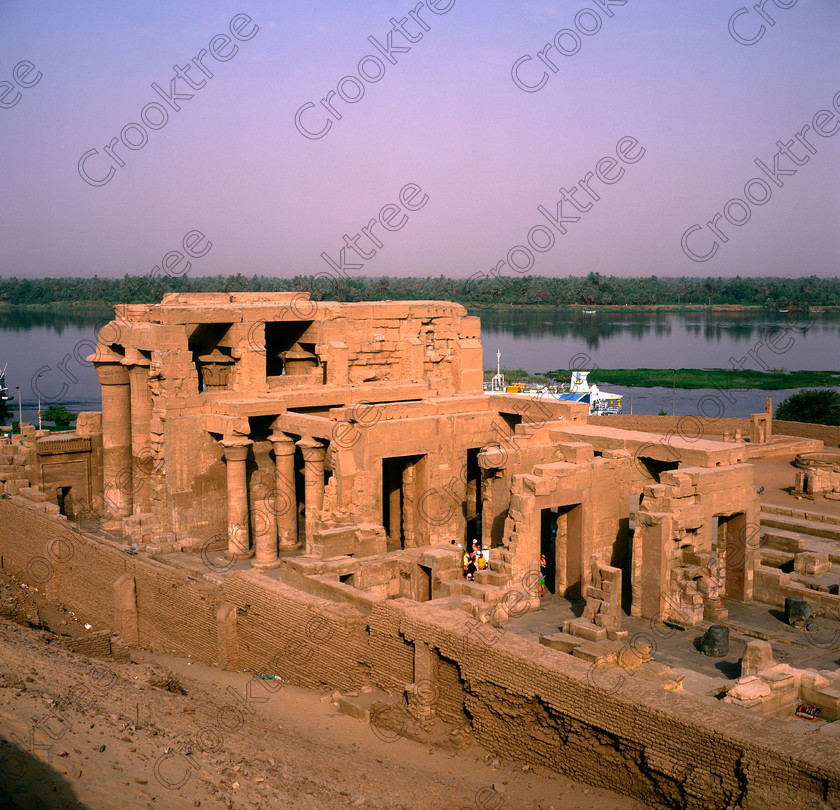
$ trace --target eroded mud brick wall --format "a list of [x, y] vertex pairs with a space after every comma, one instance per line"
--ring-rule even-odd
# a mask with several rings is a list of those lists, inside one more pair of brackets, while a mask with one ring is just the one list
[[[551, 768], [587, 782], [617, 790], [650, 803], [698, 810], [736, 806], [749, 810], [772, 807], [813, 808], [817, 799], [840, 807], [840, 745], [822, 736], [794, 734], [773, 735], [763, 718], [733, 707], [723, 706], [715, 700], [666, 691], [631, 671], [605, 670], [593, 676], [590, 665], [564, 653], [536, 645], [501, 629], [493, 636], [489, 625], [479, 626], [459, 613], [442, 614], [420, 604], [400, 602], [401, 621], [392, 630], [397, 650], [407, 641], [429, 645], [459, 669], [464, 706], [478, 740], [491, 750], [516, 760], [538, 761]], [[446, 715], [451, 711], [451, 692], [443, 682], [440, 689], [447, 702]], [[607, 682], [609, 690], [595, 688], [595, 681]]]
[[[515, 760], [537, 762], [579, 779], [620, 791], [648, 803], [696, 810], [734, 806], [747, 810], [771, 807], [811, 810], [821, 802], [840, 807], [840, 742], [828, 736], [791, 733], [766, 718], [714, 700], [666, 690], [631, 670], [592, 670], [588, 663], [536, 644], [455, 611], [447, 614], [427, 604], [398, 599], [378, 604], [367, 618], [349, 605], [337, 605], [276, 583], [258, 572], [246, 571], [228, 575], [225, 590], [141, 557], [128, 557], [121, 550], [89, 537], [75, 545], [72, 559], [58, 564], [58, 580], [44, 585], [87, 622], [112, 625], [114, 584], [126, 574], [134, 577], [142, 647], [175, 650], [215, 664], [219, 633], [217, 615], [236, 611], [239, 666], [258, 672], [274, 661], [286, 662], [286, 672], [273, 673], [312, 685], [349, 689], [369, 680], [399, 693], [418, 678], [417, 660], [425, 661], [423, 675], [435, 683], [438, 716], [457, 723], [468, 717], [478, 740], [490, 750]], [[59, 536], [69, 545], [77, 534], [57, 521], [0, 500], [0, 556], [7, 571], [24, 574], [34, 557], [47, 555], [50, 541]]]
[[0, 501], [0, 553], [5, 571], [18, 575], [31, 586], [42, 587], [51, 601], [60, 602], [98, 629], [122, 630], [115, 606], [115, 584], [125, 574], [134, 578], [138, 640], [139, 646], [196, 657], [212, 663], [218, 663], [218, 638], [216, 614], [225, 597], [222, 590], [195, 576], [151, 560], [127, 555], [123, 548], [79, 532], [70, 524]]
[[244, 571], [229, 574], [224, 581], [228, 603], [235, 605], [240, 666], [255, 673], [278, 675], [295, 683], [316, 688], [356, 689], [369, 681], [369, 671], [366, 623], [361, 613], [350, 605], [336, 604], [285, 585], [254, 571]]

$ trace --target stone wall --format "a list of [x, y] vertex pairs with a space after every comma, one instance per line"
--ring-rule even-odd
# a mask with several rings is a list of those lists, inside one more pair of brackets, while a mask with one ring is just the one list
[[136, 595], [136, 643], [152, 649], [194, 656], [212, 663], [218, 663], [216, 612], [224, 600], [223, 590], [203, 578], [143, 557], [127, 555], [123, 547], [79, 531], [66, 520], [43, 516], [0, 499], [0, 561], [3, 569], [16, 574], [31, 585], [42, 588], [51, 602], [60, 602], [98, 629], [112, 629], [126, 636], [124, 621], [115, 606], [115, 584], [124, 575], [133, 576]]
[[694, 809], [737, 807], [747, 810], [771, 807], [814, 808], [820, 798], [831, 806], [840, 805], [840, 745], [821, 736], [784, 733], [779, 723], [768, 733], [767, 721], [714, 700], [668, 691], [627, 671], [619, 688], [611, 695], [593, 685], [586, 662], [501, 631], [494, 637], [470, 629], [470, 621], [457, 614], [440, 614], [423, 605], [400, 603], [401, 621], [392, 631], [396, 645], [417, 641], [436, 649], [443, 660], [455, 663], [459, 671], [464, 704], [479, 742], [510, 759], [537, 762], [577, 779], [617, 790], [651, 804]]
[[773, 424], [774, 433], [818, 440], [823, 441], [826, 448], [840, 447], [840, 426], [830, 426], [775, 420]]
[[[588, 420], [589, 424], [626, 430], [678, 435], [678, 430], [689, 431], [693, 437], [695, 429], [686, 422], [687, 416], [624, 414], [615, 415], [597, 416], [591, 415]], [[734, 438], [736, 430], [740, 430], [745, 440], [749, 437], [750, 419], [722, 417], [714, 420], [699, 417], [704, 432], [702, 438], [718, 440], [727, 429]], [[691, 414], [690, 418], [694, 423], [698, 418], [697, 414]], [[779, 428], [773, 432], [785, 433]], [[774, 427], [780, 423], [774, 422]]]
[[358, 610], [349, 605], [332, 603], [271, 579], [256, 571], [242, 571], [226, 576], [224, 588], [227, 601], [236, 606], [236, 629], [238, 640], [239, 666], [258, 674], [272, 674], [305, 686], [320, 688], [356, 689], [369, 680], [369, 662], [366, 621]]
[[[604, 416], [589, 416], [589, 424], [628, 430], [646, 431], [667, 434], [672, 432], [676, 433], [682, 426], [679, 420], [686, 420], [686, 416], [666, 416], [621, 414]], [[840, 427], [811, 424], [773, 419], [772, 426], [774, 436], [791, 436], [823, 441], [826, 447], [840, 447]], [[728, 418], [724, 417], [715, 420], [699, 418], [704, 427], [704, 438], [716, 438], [722, 436], [724, 431], [728, 429], [733, 437], [736, 430], [740, 430], [745, 439], [749, 437], [750, 419]], [[692, 420], [697, 419], [697, 414], [692, 414]]]
[[[357, 687], [367, 681], [400, 694], [417, 676], [418, 650], [437, 691], [436, 709], [440, 717], [460, 723], [468, 717], [478, 740], [490, 750], [514, 760], [536, 762], [579, 779], [625, 793], [647, 803], [694, 809], [737, 807], [747, 810], [782, 807], [800, 810], [822, 806], [840, 806], [840, 743], [830, 736], [787, 732], [780, 723], [713, 700], [670, 691], [632, 671], [623, 672], [612, 693], [595, 686], [588, 663], [474, 620], [459, 611], [444, 612], [427, 604], [395, 599], [377, 604], [367, 618], [350, 606], [336, 604], [296, 591], [253, 571], [228, 574], [223, 587], [204, 577], [173, 569], [146, 558], [126, 555], [120, 547], [76, 532], [61, 519], [47, 517], [0, 500], [0, 560], [4, 569], [45, 585], [48, 594], [100, 629], [126, 621], [127, 601], [116, 602], [114, 593], [131, 594], [125, 583], [134, 582], [139, 645], [271, 674], [308, 685], [331, 688]], [[36, 557], [55, 565], [50, 577], [34, 563]]]

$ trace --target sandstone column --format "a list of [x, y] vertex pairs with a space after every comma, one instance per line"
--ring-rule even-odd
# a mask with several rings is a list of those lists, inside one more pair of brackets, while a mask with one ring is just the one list
[[324, 476], [325, 446], [312, 438], [308, 437], [297, 442], [297, 446], [301, 448], [305, 464], [305, 536], [307, 553], [311, 550], [313, 530], [317, 514], [323, 508], [324, 492]]
[[254, 521], [254, 534], [255, 556], [252, 565], [257, 568], [274, 568], [280, 565], [278, 554], [277, 529], [275, 510], [275, 497], [274, 474], [265, 473], [266, 485], [258, 487], [259, 493], [254, 499], [252, 513]]
[[151, 477], [154, 463], [152, 456], [150, 435], [152, 410], [151, 392], [148, 385], [148, 374], [150, 361], [141, 356], [132, 360], [132, 365], [128, 367], [130, 382], [131, 412], [131, 452], [133, 464], [134, 484], [133, 509], [135, 513], [146, 513], [150, 511], [151, 485]]
[[228, 559], [247, 559], [254, 555], [249, 544], [249, 518], [248, 495], [246, 475], [246, 461], [251, 440], [243, 438], [222, 439], [227, 469]]
[[268, 437], [272, 443], [275, 456], [275, 502], [274, 509], [280, 550], [291, 550], [298, 547], [297, 501], [295, 486], [294, 456], [296, 447], [294, 440], [282, 432], [275, 431]]
[[127, 368], [118, 361], [98, 361], [93, 359], [102, 390], [103, 490], [106, 511], [110, 513], [112, 520], [105, 524], [105, 528], [119, 528], [121, 519], [132, 514], [133, 475], [132, 470], [131, 417], [131, 399], [129, 374]]

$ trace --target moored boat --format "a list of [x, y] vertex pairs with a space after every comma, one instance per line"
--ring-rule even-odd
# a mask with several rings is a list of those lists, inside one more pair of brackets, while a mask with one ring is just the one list
[[597, 385], [588, 383], [588, 371], [576, 371], [572, 373], [571, 384], [535, 386], [517, 382], [508, 384], [500, 370], [500, 353], [497, 349], [497, 373], [485, 387], [486, 392], [492, 394], [509, 393], [536, 398], [548, 398], [566, 401], [582, 402], [589, 405], [589, 414], [596, 415], [620, 414], [622, 395], [600, 390]]
[[14, 397], [9, 394], [5, 379], [6, 366], [5, 365], [0, 373], [0, 412], [5, 410], [9, 402], [13, 401]]
[[587, 379], [589, 371], [574, 371], [572, 375], [571, 384], [569, 392], [559, 395], [557, 399], [575, 401], [588, 403], [590, 407], [589, 414], [596, 415], [621, 414], [621, 395], [600, 390], [595, 384], [589, 384]]

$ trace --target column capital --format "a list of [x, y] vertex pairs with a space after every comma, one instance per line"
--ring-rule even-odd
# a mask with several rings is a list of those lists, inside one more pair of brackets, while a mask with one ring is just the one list
[[105, 361], [93, 360], [96, 372], [100, 385], [104, 386], [115, 385], [129, 385], [130, 379], [128, 368], [119, 361], [115, 361], [109, 360]]
[[301, 449], [303, 456], [305, 462], [320, 462], [324, 461], [326, 448], [324, 444], [310, 437], [306, 437], [295, 443]]
[[268, 439], [272, 443], [275, 456], [284, 455], [294, 455], [296, 446], [295, 440], [283, 432], [275, 430], [269, 435]]
[[250, 447], [253, 443], [251, 439], [236, 437], [234, 438], [223, 438], [220, 443], [223, 447], [225, 459], [232, 462], [245, 461]]

